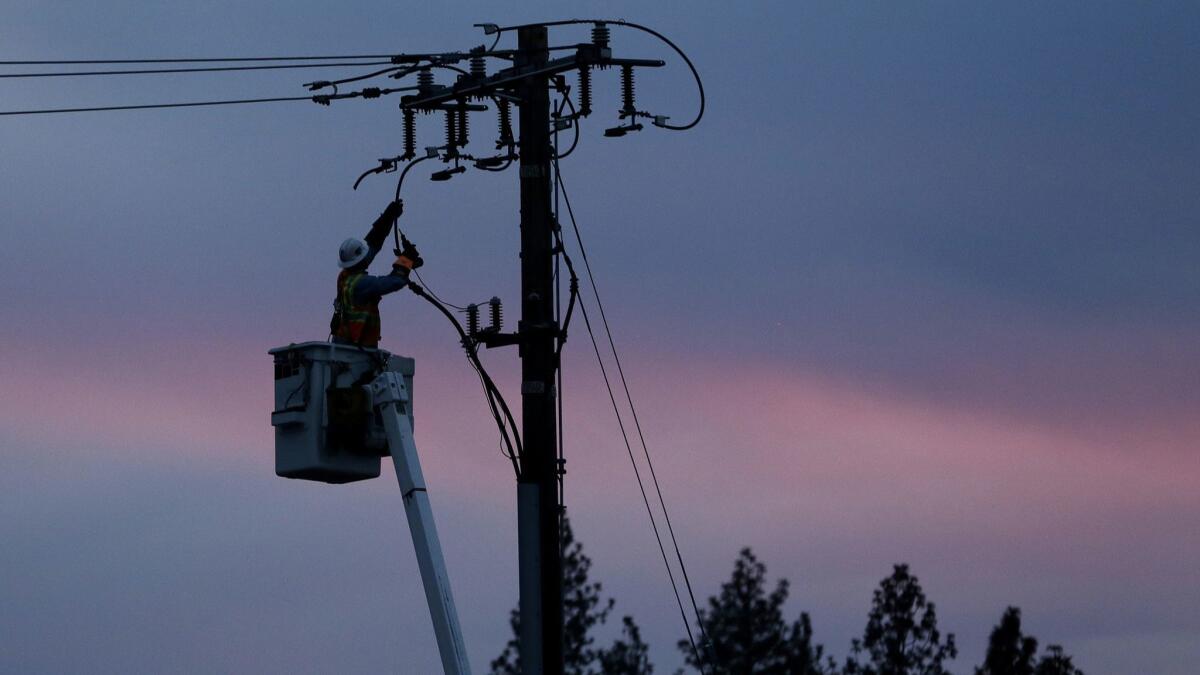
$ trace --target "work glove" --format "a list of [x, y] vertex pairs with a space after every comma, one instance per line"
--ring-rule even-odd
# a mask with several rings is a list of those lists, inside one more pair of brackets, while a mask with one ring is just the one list
[[397, 258], [393, 266], [394, 270], [402, 268], [410, 271], [418, 268], [422, 266], [424, 262], [419, 253], [416, 247], [407, 237], [402, 235], [402, 247], [395, 250]]
[[372, 248], [378, 249], [382, 247], [397, 218], [401, 215], [403, 208], [402, 200], [397, 200], [390, 203], [379, 217], [372, 225], [370, 232], [364, 238]]

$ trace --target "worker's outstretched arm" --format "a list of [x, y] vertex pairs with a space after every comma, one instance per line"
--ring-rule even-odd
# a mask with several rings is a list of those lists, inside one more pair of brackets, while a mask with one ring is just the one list
[[[374, 276], [368, 275], [361, 279], [355, 286], [355, 302], [365, 303], [401, 289], [408, 284], [411, 270], [423, 265], [423, 260], [415, 246], [405, 237], [403, 241], [403, 248], [397, 251], [398, 256], [392, 267], [392, 272], [385, 276]], [[371, 259], [377, 254], [379, 249], [372, 245], [370, 255]]]
[[383, 246], [388, 234], [403, 211], [403, 205], [402, 200], [397, 200], [390, 203], [372, 225], [369, 232], [364, 238], [373, 252], [377, 253]]
[[397, 200], [390, 203], [374, 222], [369, 231], [363, 238], [368, 244], [369, 252], [361, 264], [368, 267], [382, 248], [390, 232], [403, 209], [402, 200]]
[[[382, 276], [367, 275], [358, 281], [354, 288], [355, 302], [364, 304], [401, 289], [409, 282], [409, 270], [402, 268], [398, 269], [394, 267], [390, 274]], [[373, 253], [378, 252], [373, 248]]]

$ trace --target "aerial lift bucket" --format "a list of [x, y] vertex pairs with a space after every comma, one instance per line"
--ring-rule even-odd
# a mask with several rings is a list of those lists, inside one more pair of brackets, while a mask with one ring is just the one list
[[[269, 350], [274, 359], [275, 396], [271, 422], [275, 430], [276, 472], [278, 476], [332, 483], [344, 483], [374, 478], [380, 476], [381, 458], [389, 455], [386, 433], [378, 412], [374, 410], [364, 387], [381, 372], [389, 371], [401, 374], [411, 396], [415, 361], [410, 358], [393, 355], [384, 350], [315, 341], [289, 345]], [[406, 413], [412, 423], [412, 408], [409, 404]]]

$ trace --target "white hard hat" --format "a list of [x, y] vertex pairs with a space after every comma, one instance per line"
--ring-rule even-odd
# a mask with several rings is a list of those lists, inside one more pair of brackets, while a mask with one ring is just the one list
[[352, 267], [366, 258], [369, 252], [369, 248], [365, 241], [359, 238], [351, 237], [343, 241], [339, 249], [339, 267], [344, 269]]

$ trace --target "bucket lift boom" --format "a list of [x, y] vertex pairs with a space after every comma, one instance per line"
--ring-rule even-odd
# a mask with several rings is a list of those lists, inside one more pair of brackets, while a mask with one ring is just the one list
[[412, 382], [415, 369], [414, 360], [383, 351], [323, 342], [308, 342], [270, 349], [275, 364], [275, 408], [271, 418], [275, 431], [275, 460], [277, 476], [337, 484], [379, 477], [382, 457], [392, 456], [445, 675], [469, 675], [470, 670], [449, 579], [413, 434]]
[[398, 480], [443, 666], [446, 675], [469, 675], [470, 671], [458, 617], [423, 475], [407, 410], [410, 403], [409, 394], [402, 376], [395, 372], [384, 371], [369, 385], [373, 404], [381, 415]]

